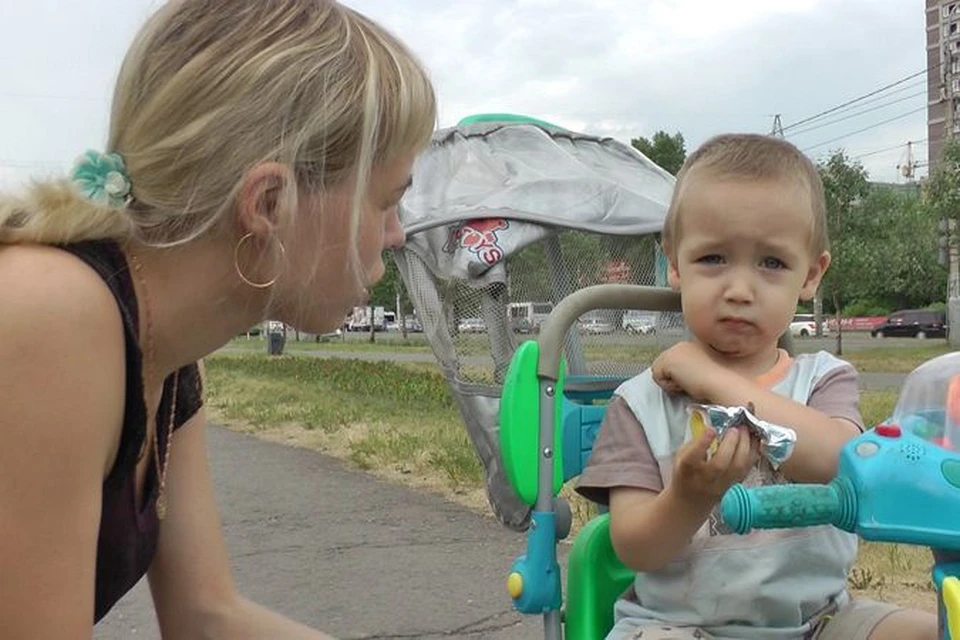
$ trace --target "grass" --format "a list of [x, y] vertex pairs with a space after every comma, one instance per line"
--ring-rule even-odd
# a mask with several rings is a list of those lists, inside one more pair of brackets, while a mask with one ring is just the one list
[[[422, 334], [410, 334], [405, 338], [398, 334], [390, 334], [388, 338], [378, 333], [374, 343], [369, 342], [369, 334], [348, 334], [341, 338], [333, 337], [326, 338], [319, 342], [305, 336], [299, 341], [294, 340], [292, 334], [286, 345], [286, 349], [294, 349], [298, 351], [365, 352], [402, 352], [406, 353], [415, 352], [430, 353], [431, 349]], [[231, 341], [227, 347], [231, 350], [236, 350], [262, 352], [266, 349], [264, 339], [259, 337], [238, 337]]]
[[[446, 383], [433, 363], [373, 362], [289, 355], [274, 359], [241, 350], [220, 353], [207, 360], [208, 405], [215, 420], [271, 440], [321, 451], [350, 461], [356, 467], [421, 488], [441, 492], [476, 509], [488, 510], [483, 485], [483, 471]], [[930, 559], [928, 550], [901, 545], [864, 543], [850, 582], [853, 592], [931, 610], [934, 604], [929, 584]], [[892, 365], [904, 361], [894, 370], [908, 371], [924, 360], [947, 350], [939, 346], [926, 346], [914, 349], [870, 349], [850, 354], [858, 367]], [[866, 391], [861, 398], [861, 410], [866, 424], [874, 424], [889, 416], [898, 397], [894, 391]], [[565, 486], [562, 494], [569, 498], [578, 525], [593, 516], [594, 510]]]
[[419, 479], [424, 486], [448, 487], [454, 493], [467, 493], [481, 487], [483, 474], [451, 396], [435, 367], [296, 356], [272, 358], [249, 354], [228, 354], [211, 357], [206, 362], [209, 406], [213, 416], [237, 429], [289, 444], [308, 447], [347, 459], [360, 468], [391, 476], [411, 476]]
[[948, 353], [952, 351], [945, 341], [936, 341], [935, 343], [906, 347], [900, 346], [893, 348], [873, 347], [844, 353], [843, 357], [852, 364], [862, 373], [908, 373], [924, 362], [934, 357]]
[[[862, 337], [847, 338], [843, 356], [861, 372], [908, 373], [927, 360], [952, 351], [945, 340], [909, 341], [909, 346], [900, 338], [896, 346], [865, 346], [850, 343]], [[405, 339], [398, 333], [377, 333], [375, 343], [369, 343], [369, 333], [349, 333], [340, 338], [329, 338], [322, 342], [316, 342], [306, 336], [299, 341], [288, 339], [286, 347], [288, 351], [380, 353], [433, 353], [423, 333], [410, 333]], [[652, 362], [661, 348], [653, 339], [635, 338], [617, 342], [605, 341], [594, 336], [584, 336], [585, 357], [588, 362], [597, 362], [643, 364]], [[484, 334], [460, 334], [455, 339], [459, 356], [487, 356], [490, 352], [489, 338]], [[227, 351], [262, 352], [266, 349], [262, 337], [238, 337], [229, 343]], [[822, 348], [820, 343], [796, 339], [795, 346], [799, 352]], [[530, 335], [517, 335], [518, 341], [537, 338]], [[886, 339], [888, 344], [897, 339]]]

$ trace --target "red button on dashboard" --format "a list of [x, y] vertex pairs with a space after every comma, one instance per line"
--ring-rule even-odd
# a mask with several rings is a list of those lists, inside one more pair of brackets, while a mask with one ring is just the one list
[[896, 438], [900, 437], [902, 434], [900, 427], [896, 425], [881, 424], [876, 426], [874, 430], [876, 434], [883, 437]]

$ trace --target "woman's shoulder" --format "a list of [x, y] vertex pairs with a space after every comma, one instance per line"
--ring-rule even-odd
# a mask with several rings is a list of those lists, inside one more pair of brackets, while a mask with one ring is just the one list
[[3, 300], [4, 318], [11, 322], [29, 321], [29, 326], [54, 330], [66, 326], [68, 322], [92, 322], [101, 327], [106, 322], [119, 323], [120, 319], [114, 298], [101, 275], [89, 264], [74, 254], [56, 247], [35, 245], [10, 245], [0, 247], [0, 296]]
[[[103, 407], [88, 407], [92, 415], [114, 414], [118, 405], [122, 413], [125, 358], [123, 323], [115, 298], [99, 274], [76, 256], [53, 247], [26, 245], [0, 246], [0, 296], [3, 312], [0, 316], [0, 359], [9, 375], [15, 375], [19, 383], [0, 391], [0, 407], [31, 393], [35, 402], [89, 405], [95, 397]], [[64, 416], [85, 416], [84, 407], [78, 406]], [[2, 398], [6, 394], [15, 394], [20, 397]]]

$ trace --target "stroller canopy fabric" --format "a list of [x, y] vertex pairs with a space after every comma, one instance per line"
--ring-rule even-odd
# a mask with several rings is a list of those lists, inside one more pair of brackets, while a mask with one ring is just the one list
[[675, 178], [631, 147], [613, 139], [575, 133], [538, 120], [508, 115], [468, 117], [459, 125], [436, 132], [428, 149], [415, 161], [414, 182], [400, 204], [400, 216], [415, 251], [439, 278], [481, 278], [487, 270], [518, 250], [562, 227], [606, 235], [639, 236], [659, 232], [671, 198]]

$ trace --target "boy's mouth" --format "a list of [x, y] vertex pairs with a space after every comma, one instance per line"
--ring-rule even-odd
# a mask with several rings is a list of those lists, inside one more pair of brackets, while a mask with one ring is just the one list
[[747, 328], [751, 327], [753, 323], [743, 318], [735, 317], [724, 317], [720, 319], [721, 324], [732, 329]]

